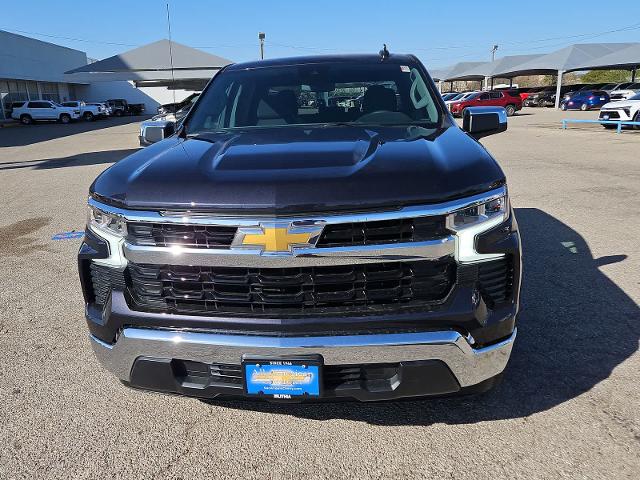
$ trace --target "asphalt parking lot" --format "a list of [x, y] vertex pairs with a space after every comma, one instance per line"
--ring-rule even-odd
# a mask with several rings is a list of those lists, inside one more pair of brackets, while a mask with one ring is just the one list
[[128, 118], [67, 125], [41, 125], [0, 129], [0, 406], [0, 478], [136, 478], [409, 478], [638, 479], [640, 470], [640, 275], [640, 130], [618, 135], [599, 126], [580, 126], [560, 131], [560, 118], [597, 118], [597, 112], [561, 112], [550, 109], [527, 109], [509, 121], [509, 131], [482, 141], [505, 168], [524, 243], [523, 309], [519, 318], [519, 334], [503, 384], [482, 396], [370, 404], [279, 405], [235, 402], [207, 404], [197, 400], [129, 390], [99, 366], [89, 346], [75, 261], [80, 239], [53, 241], [54, 233], [84, 229], [88, 186], [98, 173], [137, 148], [138, 119]]

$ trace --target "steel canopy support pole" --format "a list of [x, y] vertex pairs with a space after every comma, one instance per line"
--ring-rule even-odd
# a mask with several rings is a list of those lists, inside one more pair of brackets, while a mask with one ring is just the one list
[[556, 96], [555, 101], [555, 108], [558, 109], [560, 105], [561, 94], [562, 80], [562, 79], [564, 72], [563, 70], [559, 70], [557, 76]]
[[439, 93], [442, 93], [442, 83], [444, 83], [440, 80], [439, 82], [438, 80], [438, 89]]
[[508, 79], [510, 80], [510, 88], [513, 87], [513, 78]]
[[631, 81], [634, 82], [636, 81], [637, 68], [638, 68], [637, 66], [632, 69], [632, 76]]

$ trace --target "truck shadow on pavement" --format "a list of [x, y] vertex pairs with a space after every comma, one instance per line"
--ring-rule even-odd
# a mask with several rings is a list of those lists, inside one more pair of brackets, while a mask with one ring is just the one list
[[504, 381], [493, 390], [481, 395], [367, 404], [355, 403], [337, 403], [308, 405], [292, 404], [285, 405], [253, 402], [212, 402], [220, 406], [320, 420], [346, 419], [378, 425], [428, 425], [436, 423], [459, 424], [524, 417], [553, 408], [586, 392], [610, 376], [612, 370], [636, 352], [640, 335], [640, 307], [601, 271], [599, 267], [626, 260], [626, 254], [594, 259], [585, 240], [574, 230], [541, 210], [527, 208], [516, 210], [523, 242], [524, 261], [522, 299], [522, 307], [518, 322], [518, 335]]
[[16, 162], [4, 162], [0, 163], [0, 172], [4, 170], [29, 169], [38, 170], [46, 170], [66, 167], [85, 166], [112, 163], [116, 162], [137, 151], [139, 149], [135, 148], [133, 149], [111, 150], [83, 153], [66, 157], [45, 159], [32, 160]]
[[149, 115], [141, 116], [114, 117], [87, 122], [82, 120], [73, 122], [69, 124], [61, 124], [53, 122], [42, 122], [27, 126], [23, 125], [14, 125], [8, 128], [4, 128], [0, 129], [0, 147], [16, 147], [34, 144], [55, 139], [116, 126], [134, 123], [138, 123], [150, 117]]

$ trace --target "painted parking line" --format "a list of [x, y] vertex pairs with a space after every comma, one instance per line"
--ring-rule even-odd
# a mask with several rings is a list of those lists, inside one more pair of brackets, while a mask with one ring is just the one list
[[75, 239], [84, 237], [84, 231], [67, 231], [69, 232], [64, 232], [58, 233], [52, 236], [52, 240], [62, 240]]

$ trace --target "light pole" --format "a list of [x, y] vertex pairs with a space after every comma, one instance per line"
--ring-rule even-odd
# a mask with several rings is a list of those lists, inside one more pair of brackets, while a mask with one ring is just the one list
[[492, 62], [495, 61], [495, 54], [499, 47], [497, 44], [493, 46], [491, 50], [492, 58]]
[[264, 47], [265, 33], [263, 32], [259, 32], [260, 50], [260, 58], [263, 59], [264, 59]]

